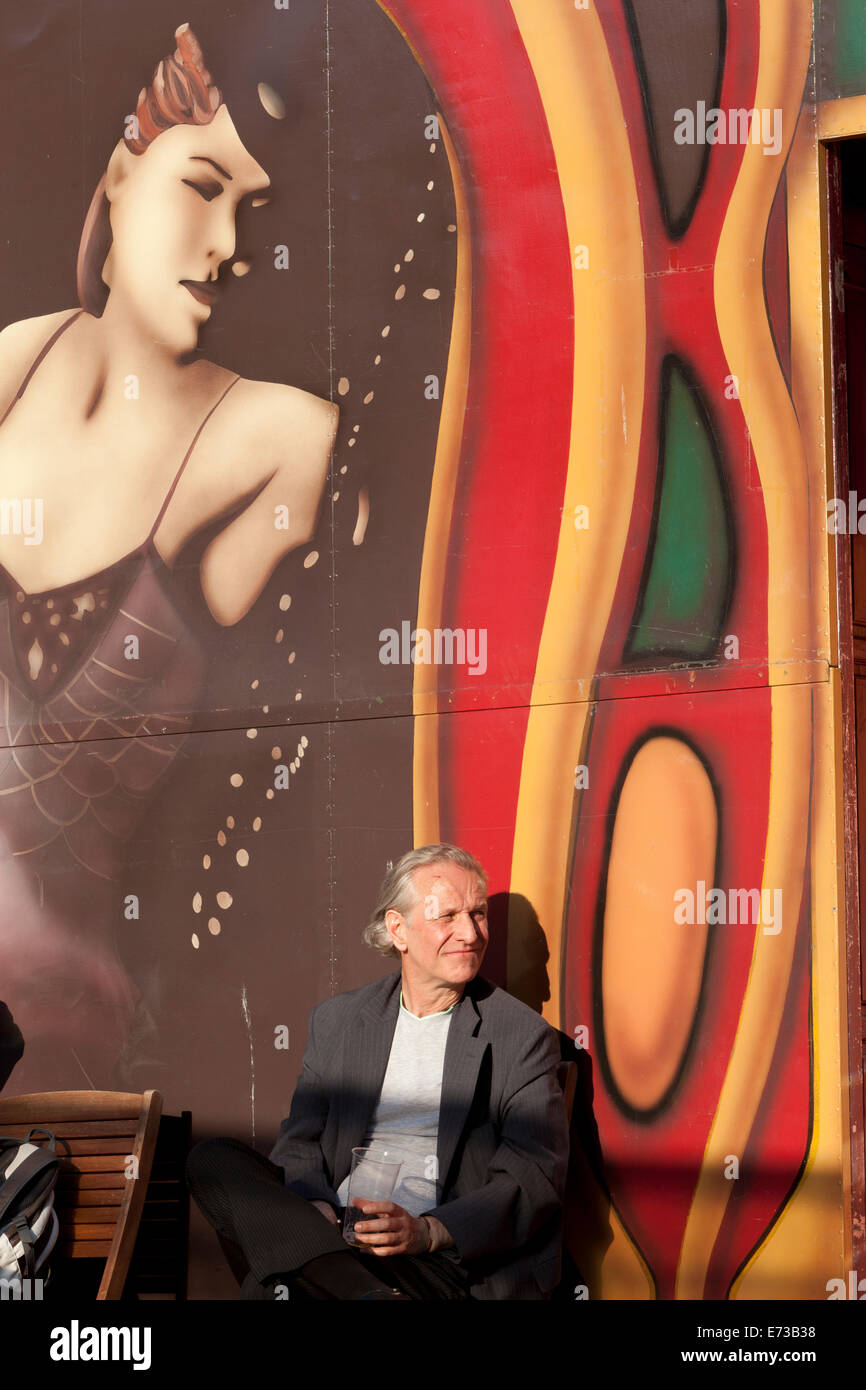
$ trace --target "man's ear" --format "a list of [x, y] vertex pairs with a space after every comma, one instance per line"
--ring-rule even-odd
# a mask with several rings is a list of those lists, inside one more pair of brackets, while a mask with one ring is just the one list
[[124, 140], [120, 139], [114, 149], [109, 160], [105, 177], [105, 194], [109, 202], [113, 201], [118, 191], [131, 172], [132, 163], [138, 156], [133, 155], [128, 148]]
[[395, 948], [402, 953], [407, 949], [405, 940], [406, 924], [402, 915], [395, 909], [388, 909], [385, 914], [385, 924]]

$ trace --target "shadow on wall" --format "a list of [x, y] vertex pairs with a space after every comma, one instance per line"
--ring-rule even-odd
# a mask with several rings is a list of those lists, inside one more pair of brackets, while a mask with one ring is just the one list
[[[566, 1192], [562, 1282], [553, 1297], [558, 1301], [573, 1301], [577, 1285], [585, 1285], [591, 1298], [600, 1297], [601, 1263], [613, 1237], [610, 1221], [610, 1200], [598, 1130], [593, 1110], [593, 1062], [589, 1051], [578, 1047], [567, 1034], [557, 1029], [562, 1060], [576, 1062], [578, 1073], [570, 1133], [571, 1146]], [[498, 947], [485, 960], [484, 975], [540, 1014], [551, 996], [550, 979], [547, 967], [550, 955], [546, 935], [531, 901], [519, 894], [496, 893], [490, 897], [488, 913], [492, 946]], [[509, 924], [521, 946], [518, 970], [507, 978], [506, 965]]]

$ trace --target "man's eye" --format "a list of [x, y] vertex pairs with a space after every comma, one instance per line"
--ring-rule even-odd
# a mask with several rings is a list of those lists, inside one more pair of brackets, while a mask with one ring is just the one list
[[213, 180], [202, 182], [183, 178], [182, 182], [196, 191], [204, 200], [209, 202], [218, 196], [223, 190], [222, 185]]

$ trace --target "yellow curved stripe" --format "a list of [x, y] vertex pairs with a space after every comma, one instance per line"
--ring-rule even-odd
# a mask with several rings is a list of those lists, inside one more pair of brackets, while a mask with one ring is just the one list
[[[644, 388], [646, 320], [640, 216], [627, 130], [602, 26], [595, 9], [577, 11], [570, 0], [512, 0], [512, 8], [534, 71], [554, 147], [571, 248], [586, 246], [590, 267], [573, 270], [575, 345], [570, 452], [556, 560], [538, 655], [522, 765], [511, 876], [511, 895], [524, 895], [532, 904], [549, 940], [551, 1000], [544, 1015], [559, 1024], [562, 930], [572, 816], [575, 803], [575, 767], [582, 763], [589, 721], [591, 681], [613, 600], [625, 546], [637, 470]], [[521, 919], [509, 923], [509, 979], [519, 976], [532, 941], [521, 938]], [[589, 529], [575, 529], [575, 507], [589, 507]]]
[[777, 156], [765, 155], [761, 146], [748, 142], [720, 238], [714, 273], [715, 310], [729, 370], [738, 378], [739, 396], [754, 450], [768, 519], [768, 651], [771, 692], [771, 762], [769, 815], [762, 888], [782, 891], [783, 926], [779, 934], [767, 934], [759, 926], [737, 1031], [685, 1231], [677, 1275], [676, 1297], [701, 1299], [708, 1266], [732, 1189], [730, 1156], [742, 1160], [771, 1066], [790, 976], [805, 870], [811, 750], [811, 688], [807, 685], [776, 686], [786, 659], [799, 656], [811, 633], [811, 599], [802, 561], [810, 552], [807, 468], [798, 423], [776, 356], [764, 300], [762, 270], [765, 233], [773, 201], [799, 113], [811, 46], [811, 10], [799, 0], [774, 0], [760, 7], [760, 49], [755, 108], [782, 109], [782, 148]]
[[[471, 229], [462, 175], [442, 113], [436, 112], [448, 160], [456, 202], [457, 252], [456, 283], [452, 328], [419, 583], [417, 627], [431, 629], [440, 627], [452, 513], [460, 456], [469, 373], [471, 345]], [[438, 676], [435, 664], [415, 664], [413, 679], [414, 744], [413, 756], [413, 833], [416, 846], [440, 841]], [[392, 14], [385, 0], [376, 2], [400, 34], [429, 83], [431, 79], [409, 34]]]
[[[842, 789], [844, 784], [840, 671], [832, 668], [829, 681], [814, 688], [814, 771], [810, 829], [811, 879], [813, 1049], [813, 1130], [805, 1169], [778, 1222], [757, 1249], [732, 1288], [732, 1299], [827, 1299], [826, 1280], [846, 1275], [853, 1266], [851, 1211], [850, 1117], [847, 1086], [839, 1081], [847, 1077], [846, 941]], [[803, 110], [787, 165], [788, 240], [791, 319], [792, 392], [805, 447], [810, 483], [813, 591], [813, 630], [829, 652], [830, 666], [839, 667], [834, 642], [835, 561], [825, 523], [826, 461], [832, 454], [829, 369], [824, 347], [826, 334], [821, 289], [829, 264], [822, 236], [826, 197], [821, 176], [822, 156], [807, 108]], [[818, 136], [866, 134], [866, 98], [831, 103], [845, 120], [829, 126], [825, 106], [819, 109]]]
[[[594, 8], [577, 11], [570, 0], [510, 0], [536, 79], [554, 149], [572, 256], [579, 246], [588, 248], [589, 268], [573, 268], [575, 346], [569, 458], [556, 560], [538, 654], [523, 755], [510, 883], [512, 908], [508, 926], [508, 983], [518, 981], [538, 955], [531, 915], [521, 910], [521, 897], [529, 899], [545, 932], [549, 948], [550, 1001], [543, 1013], [555, 1025], [560, 1025], [562, 926], [568, 882], [572, 818], [576, 807], [575, 767], [584, 763], [591, 721], [591, 681], [611, 609], [625, 546], [637, 470], [645, 381], [646, 323], [641, 223], [627, 130], [602, 27]], [[618, 1218], [610, 1212], [611, 1243], [604, 1253], [599, 1272], [601, 1298], [654, 1299], [654, 1284], [645, 1263]], [[575, 507], [588, 507], [589, 529], [575, 529]]]
[[[456, 202], [457, 248], [456, 286], [450, 346], [419, 581], [418, 626], [432, 630], [440, 626], [454, 497], [459, 466], [470, 363], [471, 339], [471, 238], [468, 208], [462, 177], [450, 137], [440, 114], [440, 130], [448, 156]], [[440, 842], [438, 739], [438, 667], [421, 663], [414, 666], [413, 701], [414, 714], [413, 811], [415, 845]]]

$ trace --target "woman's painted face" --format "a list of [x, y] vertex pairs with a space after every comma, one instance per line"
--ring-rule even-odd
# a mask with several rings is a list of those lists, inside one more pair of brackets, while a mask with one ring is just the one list
[[110, 291], [108, 306], [112, 313], [130, 317], [157, 342], [180, 354], [195, 348], [200, 327], [211, 315], [221, 289], [216, 282], [222, 265], [234, 256], [237, 208], [245, 198], [255, 207], [268, 200], [269, 178], [242, 143], [226, 107], [221, 106], [209, 126], [177, 125], [159, 135], [142, 155], [132, 155], [121, 141], [111, 158], [106, 181], [113, 241], [103, 274]]

